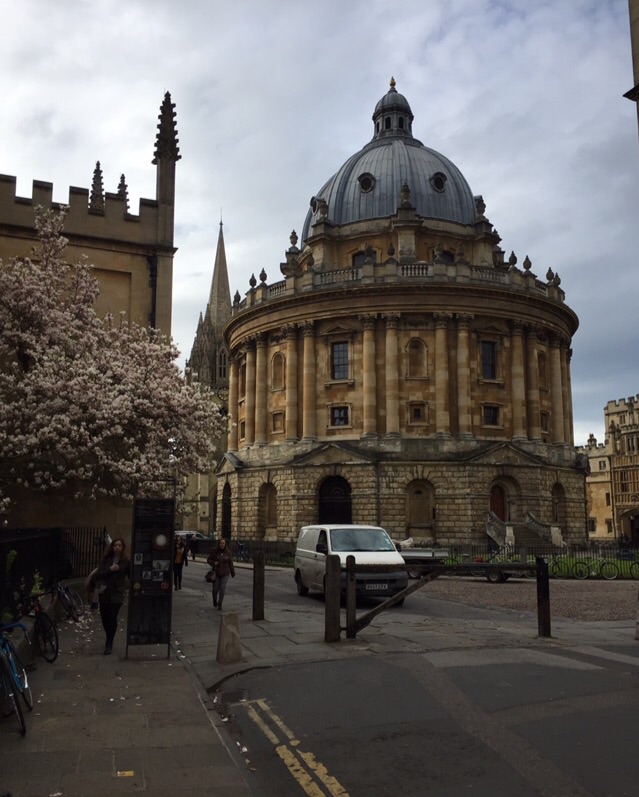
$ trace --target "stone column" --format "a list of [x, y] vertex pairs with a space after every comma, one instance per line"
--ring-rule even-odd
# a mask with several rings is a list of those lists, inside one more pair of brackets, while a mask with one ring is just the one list
[[286, 356], [286, 440], [290, 442], [295, 442], [298, 438], [298, 368], [297, 345], [297, 328], [293, 323], [285, 327], [285, 333], [287, 345]]
[[574, 427], [572, 403], [571, 372], [570, 365], [572, 354], [572, 350], [569, 346], [569, 341], [565, 341], [565, 346], [562, 350], [562, 375], [564, 390], [564, 406], [565, 410], [564, 415], [566, 427], [565, 432], [566, 441], [571, 445], [574, 445]]
[[559, 336], [552, 336], [550, 341], [551, 377], [551, 395], [552, 417], [552, 443], [561, 443], [565, 442], [564, 431], [564, 416], [563, 393], [560, 340]]
[[532, 326], [527, 328], [527, 338], [526, 342], [527, 350], [527, 376], [528, 390], [527, 394], [528, 404], [527, 408], [528, 428], [528, 437], [532, 440], [541, 440], [540, 413], [539, 378], [538, 366], [537, 345], [537, 328]]
[[230, 374], [229, 379], [229, 400], [228, 405], [229, 415], [228, 420], [229, 424], [228, 431], [228, 440], [227, 447], [228, 451], [237, 451], [238, 447], [238, 393], [239, 371], [237, 357], [230, 354], [229, 359]]
[[253, 444], [255, 436], [255, 398], [256, 376], [256, 357], [255, 340], [251, 339], [247, 344], [246, 365], [245, 404], [245, 445], [249, 446]]
[[448, 322], [452, 315], [445, 313], [434, 313], [435, 327], [435, 372], [436, 412], [436, 435], [446, 437], [450, 436], [449, 388], [448, 365], [448, 337], [447, 332]]
[[526, 408], [524, 364], [523, 326], [518, 320], [512, 323], [511, 342], [511, 377], [512, 399], [512, 430], [513, 440], [526, 440]]
[[255, 396], [255, 444], [261, 446], [266, 444], [267, 391], [267, 342], [265, 334], [258, 334], [256, 340], [256, 373]]
[[303, 427], [302, 431], [304, 440], [311, 441], [316, 439], [316, 371], [314, 325], [312, 321], [308, 321], [303, 324], [303, 398], [302, 419]]
[[460, 437], [472, 437], [471, 392], [470, 365], [469, 330], [470, 322], [475, 316], [468, 314], [458, 314], [457, 319], [457, 378], [458, 428]]
[[399, 372], [398, 349], [398, 336], [397, 331], [399, 319], [399, 315], [388, 314], [383, 316], [386, 327], [386, 335], [385, 346], [386, 350], [385, 365], [386, 397], [386, 435], [396, 437], [400, 436], [399, 423]]
[[363, 351], [362, 384], [363, 432], [363, 437], [372, 437], [377, 435], [376, 410], [376, 381], [375, 358], [375, 335], [376, 315], [363, 315], [359, 317], [363, 327]]

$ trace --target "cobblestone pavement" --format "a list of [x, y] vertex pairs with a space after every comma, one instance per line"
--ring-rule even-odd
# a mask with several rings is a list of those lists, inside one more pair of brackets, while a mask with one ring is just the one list
[[[560, 580], [552, 579], [550, 583], [551, 616], [587, 621], [627, 620], [636, 618], [638, 605], [639, 582], [628, 580], [607, 581], [603, 580]], [[427, 587], [429, 597], [492, 608], [498, 608], [537, 612], [536, 579], [509, 579], [506, 583], [492, 584], [481, 578], [440, 577]]]

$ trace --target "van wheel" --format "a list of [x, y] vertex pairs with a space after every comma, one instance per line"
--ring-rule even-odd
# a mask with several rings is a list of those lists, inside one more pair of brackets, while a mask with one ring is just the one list
[[301, 576], [300, 572], [298, 570], [295, 575], [295, 579], [297, 588], [298, 595], [303, 597], [307, 596], [309, 592], [308, 588], [304, 586]]

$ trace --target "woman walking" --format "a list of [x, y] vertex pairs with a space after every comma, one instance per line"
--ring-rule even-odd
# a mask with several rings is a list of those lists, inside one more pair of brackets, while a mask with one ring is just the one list
[[98, 586], [100, 615], [106, 636], [104, 655], [111, 655], [117, 625], [118, 615], [124, 600], [124, 582], [129, 572], [129, 562], [125, 554], [125, 543], [123, 539], [117, 537], [108, 546], [94, 577]]
[[212, 583], [212, 588], [213, 606], [221, 610], [224, 598], [226, 586], [229, 576], [235, 577], [235, 571], [231, 553], [228, 549], [226, 539], [222, 538], [218, 542], [216, 548], [212, 550], [207, 559], [208, 564], [214, 571], [214, 579]]
[[175, 544], [173, 565], [174, 587], [175, 590], [181, 590], [182, 582], [182, 575], [183, 567], [188, 564], [188, 554], [183, 537], [178, 535], [175, 540]]

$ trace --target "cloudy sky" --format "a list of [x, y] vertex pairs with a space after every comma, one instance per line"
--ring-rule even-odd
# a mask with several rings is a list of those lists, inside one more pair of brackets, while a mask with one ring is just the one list
[[55, 201], [67, 202], [69, 185], [89, 187], [96, 159], [103, 165], [105, 189], [115, 192], [121, 172], [126, 175], [133, 213], [141, 197], [155, 197], [155, 168], [151, 165], [160, 103], [167, 89], [176, 105], [181, 154], [177, 177], [173, 335], [184, 356], [189, 355], [199, 317], [208, 297], [220, 217], [222, 213], [232, 292], [246, 293], [251, 274], [266, 270], [269, 282], [280, 279], [279, 265], [293, 228], [300, 232], [311, 197], [339, 167], [372, 138], [372, 111], [393, 77], [413, 108], [415, 136], [456, 163], [476, 194], [482, 194], [507, 256], [514, 249], [520, 264], [528, 254], [539, 277], [550, 267], [560, 274], [567, 301], [582, 322], [573, 342], [572, 368], [576, 442], [583, 443], [591, 431], [603, 442], [603, 411], [606, 401], [639, 393], [637, 337], [639, 283], [637, 225], [639, 210], [639, 146], [635, 105], [622, 96], [633, 84], [627, 0], [306, 0], [74, 0], [53, 4], [48, 0], [3, 3], [0, 39], [0, 172], [17, 177], [19, 195], [30, 196], [33, 179], [53, 182]]

